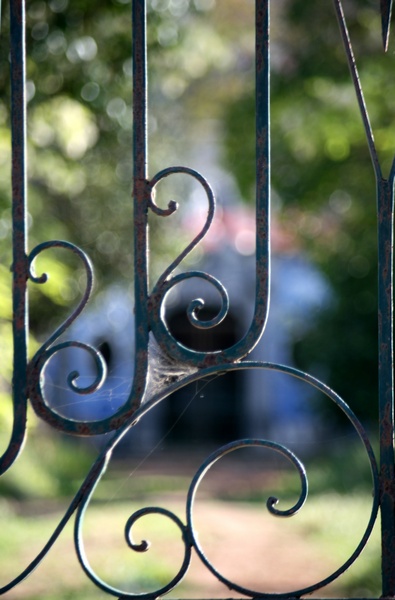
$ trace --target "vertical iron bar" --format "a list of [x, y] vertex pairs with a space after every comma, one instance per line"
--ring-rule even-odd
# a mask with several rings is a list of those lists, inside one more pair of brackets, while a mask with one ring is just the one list
[[380, 466], [381, 500], [382, 554], [382, 592], [384, 597], [395, 596], [395, 497], [394, 440], [393, 343], [393, 226], [394, 181], [392, 175], [389, 180], [378, 179], [377, 187], [378, 209], [378, 264], [379, 306], [378, 310], [379, 324], [379, 406], [380, 432]]
[[259, 333], [258, 341], [268, 317], [270, 292], [269, 288], [270, 274], [270, 40], [269, 36], [270, 24], [270, 5], [269, 0], [256, 0], [256, 54], [255, 58], [256, 64], [256, 255], [257, 259], [255, 325]]
[[[393, 363], [393, 225], [395, 158], [388, 180], [383, 178], [380, 164], [368, 115], [344, 14], [340, 0], [334, 0], [335, 9], [363, 122], [376, 179], [377, 191], [378, 237], [378, 312], [379, 378], [379, 424], [380, 446], [380, 489], [382, 548], [382, 593], [384, 597], [395, 596], [395, 491], [394, 444], [394, 397], [393, 386], [394, 382]], [[381, 1], [381, 11], [389, 20], [383, 30], [388, 38], [389, 23], [392, 1], [385, 0]]]
[[133, 53], [133, 109], [134, 163], [134, 177], [138, 180], [146, 180], [147, 176], [147, 59], [146, 36], [146, 5], [145, 0], [133, 0], [132, 19]]
[[134, 198], [134, 254], [135, 276], [135, 317], [136, 321], [135, 346], [136, 354], [135, 365], [135, 384], [138, 388], [134, 390], [135, 397], [132, 401], [132, 408], [138, 408], [144, 389], [138, 389], [145, 384], [148, 365], [147, 360], [148, 338], [148, 227], [147, 220], [149, 193], [147, 166], [147, 56], [146, 33], [146, 0], [133, 0], [132, 7], [133, 65], [133, 158], [134, 180], [133, 194]]
[[27, 292], [28, 266], [27, 262], [26, 193], [26, 110], [25, 87], [25, 19], [24, 0], [11, 0], [10, 5], [11, 31], [11, 97], [12, 161], [12, 204], [13, 226], [13, 328], [14, 350], [14, 367], [12, 384], [13, 390], [13, 400], [14, 420], [13, 429], [9, 445], [1, 460], [0, 467], [0, 473], [4, 472], [12, 463], [20, 452], [26, 432], [27, 388]]

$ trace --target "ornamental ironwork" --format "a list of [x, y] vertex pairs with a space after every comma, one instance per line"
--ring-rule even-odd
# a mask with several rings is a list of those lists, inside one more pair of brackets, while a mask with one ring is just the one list
[[[126, 543], [134, 553], [147, 551], [148, 541], [135, 541], [133, 534], [134, 524], [147, 514], [158, 514], [171, 520], [179, 528], [184, 549], [182, 563], [176, 575], [154, 592], [140, 594], [118, 589], [100, 579], [90, 565], [84, 549], [82, 526], [92, 495], [110, 460], [112, 452], [128, 431], [141, 421], [150, 410], [176, 390], [211, 375], [233, 371], [276, 371], [301, 380], [321, 392], [344, 413], [361, 439], [370, 464], [373, 486], [371, 514], [361, 540], [344, 564], [323, 580], [304, 588], [276, 595], [283, 597], [299, 597], [320, 589], [340, 576], [358, 557], [368, 541], [377, 517], [381, 512], [383, 597], [395, 596], [395, 560], [393, 404], [393, 328], [392, 319], [394, 160], [387, 179], [383, 174], [370, 124], [341, 2], [334, 0], [334, 6], [377, 180], [379, 300], [379, 368], [380, 460], [377, 464], [367, 433], [348, 405], [331, 389], [314, 377], [292, 367], [267, 362], [249, 361], [248, 357], [261, 338], [269, 312], [270, 265], [270, 116], [269, 77], [270, 73], [269, 0], [256, 0], [256, 284], [253, 315], [248, 332], [232, 346], [215, 351], [194, 350], [179, 342], [168, 328], [164, 301], [174, 287], [191, 279], [203, 280], [214, 287], [221, 300], [221, 308], [211, 320], [203, 320], [199, 314], [205, 303], [199, 298], [190, 303], [187, 316], [192, 327], [202, 329], [215, 328], [223, 321], [229, 310], [228, 294], [221, 281], [205, 272], [194, 270], [178, 273], [177, 268], [206, 235], [214, 219], [215, 199], [209, 183], [198, 171], [182, 166], [170, 167], [150, 176], [147, 155], [147, 71], [146, 0], [132, 0], [133, 80], [134, 239], [135, 349], [134, 375], [129, 396], [115, 413], [100, 420], [83, 421], [65, 416], [52, 407], [45, 395], [44, 371], [51, 358], [66, 348], [77, 348], [89, 354], [96, 365], [97, 378], [84, 389], [78, 381], [78, 370], [70, 373], [68, 383], [72, 391], [88, 396], [99, 389], [106, 377], [106, 363], [98, 349], [78, 340], [63, 341], [72, 324], [85, 308], [92, 293], [93, 271], [90, 260], [81, 249], [66, 241], [45, 241], [29, 251], [27, 234], [26, 151], [25, 0], [11, 0], [12, 171], [13, 259], [13, 315], [14, 361], [13, 392], [14, 420], [10, 441], [0, 461], [1, 474], [11, 468], [22, 451], [26, 435], [27, 406], [29, 400], [37, 415], [53, 429], [75, 436], [95, 436], [105, 433], [110, 435], [60, 522], [41, 552], [18, 576], [0, 589], [0, 595], [10, 592], [39, 565], [71, 518], [75, 519], [74, 538], [76, 551], [81, 567], [96, 586], [110, 595], [121, 598], [157, 598], [171, 590], [186, 576], [194, 552], [213, 575], [231, 590], [252, 597], [273, 597], [264, 589], [252, 589], [238, 584], [221, 574], [205, 554], [194, 527], [194, 500], [199, 484], [217, 460], [241, 448], [264, 447], [282, 455], [293, 467], [300, 477], [300, 495], [295, 505], [285, 511], [277, 507], [278, 498], [269, 497], [266, 510], [278, 517], [291, 517], [302, 508], [307, 498], [308, 480], [304, 466], [297, 456], [281, 443], [263, 439], [240, 439], [223, 446], [209, 456], [193, 478], [186, 497], [186, 516], [184, 521], [168, 510], [160, 507], [147, 507], [132, 513], [125, 526]], [[35, 260], [40, 254], [51, 248], [61, 248], [74, 254], [82, 264], [87, 276], [86, 288], [80, 303], [73, 313], [41, 346], [29, 361], [27, 348], [28, 324], [27, 282], [45, 286], [47, 275], [35, 272]], [[202, 230], [162, 274], [150, 291], [148, 279], [148, 213], [165, 218], [177, 211], [177, 204], [171, 201], [165, 210], [155, 203], [155, 191], [160, 182], [175, 174], [183, 174], [194, 179], [202, 188], [207, 198], [207, 217]], [[157, 351], [181, 367], [152, 391], [147, 385], [153, 340]], [[388, 44], [392, 0], [381, 0], [382, 32], [384, 49]]]

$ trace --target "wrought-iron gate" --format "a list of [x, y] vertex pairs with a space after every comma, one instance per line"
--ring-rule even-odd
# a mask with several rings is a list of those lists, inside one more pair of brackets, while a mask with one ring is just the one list
[[[281, 454], [293, 464], [300, 476], [301, 490], [299, 500], [288, 510], [276, 509], [277, 499], [272, 497], [267, 500], [267, 509], [273, 515], [281, 517], [294, 515], [305, 504], [308, 484], [304, 466], [292, 452], [278, 443], [261, 439], [241, 439], [222, 447], [212, 454], [196, 473], [187, 494], [185, 523], [169, 511], [159, 508], [148, 508], [135, 512], [128, 521], [125, 528], [127, 543], [137, 553], [147, 549], [147, 542], [135, 543], [132, 534], [133, 525], [145, 514], [156, 513], [170, 518], [180, 530], [184, 546], [182, 566], [174, 578], [154, 593], [134, 594], [115, 589], [98, 578], [85, 557], [81, 531], [84, 514], [94, 490], [111, 457], [111, 452], [129, 429], [153, 407], [173, 392], [208, 375], [243, 370], [274, 370], [298, 378], [321, 391], [344, 412], [361, 438], [370, 462], [374, 490], [370, 520], [362, 539], [348, 560], [326, 579], [303, 589], [296, 590], [280, 597], [299, 597], [319, 589], [337, 578], [357, 559], [367, 542], [380, 508], [382, 525], [382, 593], [384, 597], [395, 597], [395, 486], [393, 434], [393, 332], [392, 315], [393, 293], [393, 207], [395, 160], [387, 179], [383, 176], [366, 108], [344, 16], [341, 0], [333, 1], [363, 122], [377, 182], [379, 269], [379, 334], [380, 464], [378, 468], [367, 434], [348, 406], [334, 391], [310, 375], [287, 366], [245, 360], [259, 341], [264, 329], [269, 307], [270, 248], [269, 243], [270, 158], [269, 77], [269, 0], [256, 0], [256, 283], [254, 315], [248, 333], [230, 348], [218, 351], [195, 351], [177, 342], [167, 328], [163, 307], [166, 296], [175, 285], [191, 278], [203, 279], [214, 287], [221, 297], [222, 305], [218, 314], [209, 321], [199, 319], [202, 300], [193, 300], [188, 309], [188, 320], [196, 328], [215, 328], [225, 317], [229, 308], [228, 293], [219, 281], [207, 273], [196, 271], [173, 274], [181, 262], [205, 236], [214, 218], [215, 200], [210, 185], [201, 174], [190, 168], [179, 166], [168, 168], [151, 177], [148, 173], [147, 148], [147, 81], [146, 0], [133, 0], [132, 30], [133, 46], [134, 196], [135, 325], [135, 374], [128, 401], [114, 414], [101, 420], [80, 421], [65, 417], [50, 406], [43, 391], [43, 371], [50, 358], [65, 347], [81, 348], [94, 359], [98, 374], [95, 382], [86, 389], [80, 389], [76, 371], [69, 376], [70, 388], [82, 394], [89, 394], [97, 390], [105, 377], [105, 362], [97, 349], [79, 341], [57, 341], [84, 309], [92, 290], [92, 268], [88, 258], [79, 248], [66, 241], [46, 241], [28, 251], [27, 238], [26, 154], [25, 0], [11, 0], [12, 163], [13, 215], [13, 289], [14, 375], [13, 379], [14, 423], [10, 442], [0, 461], [2, 474], [11, 468], [21, 452], [26, 434], [26, 419], [28, 398], [39, 417], [59, 431], [78, 436], [91, 436], [112, 432], [111, 438], [101, 452], [56, 530], [35, 560], [15, 579], [0, 589], [0, 594], [6, 594], [35, 569], [75, 512], [75, 548], [82, 567], [88, 577], [102, 590], [116, 597], [158, 597], [172, 590], [187, 572], [193, 550], [212, 573], [232, 590], [253, 597], [268, 597], [264, 590], [254, 590], [241, 586], [225, 577], [207, 559], [194, 530], [193, 505], [197, 488], [204, 475], [219, 458], [239, 448], [255, 446], [269, 448]], [[201, 232], [162, 274], [150, 293], [148, 282], [148, 212], [165, 217], [178, 210], [172, 201], [165, 210], [155, 204], [155, 188], [165, 178], [176, 173], [182, 173], [195, 179], [202, 187], [207, 197], [208, 207], [207, 220]], [[44, 250], [59, 247], [75, 254], [82, 263], [87, 274], [87, 285], [83, 298], [71, 317], [53, 333], [29, 362], [27, 355], [28, 317], [27, 282], [45, 284], [46, 274], [37, 275], [34, 270], [34, 261]], [[153, 393], [146, 392], [150, 358], [150, 338], [154, 338], [162, 355], [187, 367], [187, 374], [164, 379], [164, 385]], [[382, 29], [385, 49], [388, 42], [392, 0], [381, 0]]]

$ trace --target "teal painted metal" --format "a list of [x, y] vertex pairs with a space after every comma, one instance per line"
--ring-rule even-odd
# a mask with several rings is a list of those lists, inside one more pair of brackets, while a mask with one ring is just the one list
[[[394, 389], [393, 358], [393, 228], [395, 161], [395, 157], [387, 180], [383, 175], [366, 107], [343, 11], [340, 0], [335, 0], [335, 8], [352, 78], [354, 85], [362, 118], [376, 178], [377, 192], [378, 238], [378, 271], [379, 275], [378, 288], [379, 366], [379, 409], [380, 431], [380, 485], [382, 529], [382, 550], [383, 596], [393, 596], [395, 592], [395, 539], [394, 438]], [[389, 32], [389, 19], [391, 14], [392, 2], [382, 1], [381, 6], [384, 48], [387, 49]]]
[[[50, 357], [67, 347], [77, 347], [89, 353], [94, 359], [97, 369], [97, 379], [85, 389], [78, 385], [78, 372], [70, 373], [69, 386], [76, 392], [89, 395], [100, 387], [106, 375], [105, 361], [96, 349], [79, 341], [57, 342], [83, 310], [91, 294], [93, 275], [91, 263], [80, 249], [65, 241], [50, 241], [41, 244], [28, 253], [26, 226], [26, 133], [24, 0], [11, 0], [11, 62], [13, 161], [13, 218], [14, 380], [14, 424], [9, 444], [0, 461], [2, 474], [12, 466], [21, 450], [26, 433], [26, 409], [28, 396], [37, 414], [52, 427], [69, 434], [91, 436], [106, 432], [112, 434], [47, 544], [29, 566], [16, 578], [0, 589], [0, 594], [7, 593], [32, 572], [48, 552], [71, 517], [75, 514], [75, 547], [81, 565], [87, 576], [103, 591], [120, 598], [155, 598], [168, 592], [185, 576], [194, 550], [209, 570], [231, 589], [251, 597], [298, 597], [318, 590], [337, 578], [356, 560], [369, 538], [380, 506], [382, 519], [383, 577], [383, 597], [395, 597], [395, 566], [393, 364], [393, 215], [395, 159], [387, 180], [383, 177], [366, 109], [340, 0], [333, 0], [363, 121], [377, 181], [379, 262], [380, 438], [381, 451], [379, 472], [367, 434], [347, 404], [332, 390], [310, 375], [287, 366], [244, 360], [259, 341], [265, 326], [269, 305], [270, 248], [269, 237], [270, 176], [269, 59], [269, 0], [256, 0], [256, 104], [257, 174], [256, 207], [257, 239], [255, 309], [250, 328], [244, 337], [230, 348], [213, 352], [198, 352], [180, 344], [168, 330], [163, 315], [163, 301], [172, 287], [191, 278], [203, 279], [216, 287], [223, 305], [216, 317], [206, 322], [199, 319], [200, 300], [193, 301], [188, 310], [188, 319], [197, 328], [213, 328], [224, 319], [228, 310], [227, 292], [219, 281], [206, 273], [196, 271], [175, 275], [174, 270], [207, 233], [214, 215], [215, 199], [209, 184], [200, 173], [185, 167], [170, 167], [149, 179], [147, 157], [147, 83], [146, 0], [133, 0], [133, 47], [134, 175], [136, 338], [134, 379], [129, 397], [115, 415], [100, 421], [80, 421], [60, 416], [46, 401], [42, 387], [42, 372]], [[296, 378], [317, 389], [342, 410], [358, 434], [366, 450], [372, 473], [373, 495], [371, 514], [367, 527], [355, 550], [342, 566], [325, 579], [305, 588], [285, 594], [270, 594], [238, 585], [221, 575], [203, 553], [195, 532], [193, 517], [193, 503], [198, 485], [211, 466], [224, 455], [244, 447], [268, 447], [288, 459], [299, 473], [301, 485], [300, 498], [290, 510], [282, 511], [275, 508], [277, 498], [269, 498], [267, 504], [269, 512], [279, 517], [290, 517], [302, 508], [307, 496], [307, 475], [299, 459], [284, 446], [267, 440], [241, 439], [222, 447], [208, 457], [193, 479], [187, 495], [185, 523], [168, 510], [152, 506], [135, 512], [125, 525], [126, 542], [133, 551], [142, 552], [148, 548], [147, 542], [135, 543], [132, 533], [133, 525], [145, 514], [156, 513], [171, 519], [181, 531], [185, 551], [181, 566], [174, 579], [153, 593], [135, 594], [115, 588], [99, 579], [85, 557], [81, 528], [86, 509], [115, 447], [130, 428], [158, 403], [175, 391], [208, 375], [252, 369], [281, 372]], [[165, 218], [178, 208], [173, 202], [164, 210], [155, 205], [154, 189], [162, 179], [181, 172], [192, 177], [204, 188], [209, 205], [207, 220], [201, 232], [161, 276], [150, 294], [148, 288], [148, 212]], [[87, 275], [87, 286], [81, 302], [74, 312], [39, 349], [28, 365], [27, 359], [27, 280], [41, 285], [46, 283], [46, 274], [35, 275], [33, 262], [41, 252], [54, 247], [61, 247], [75, 254], [82, 263]], [[163, 354], [193, 368], [191, 374], [175, 377], [164, 389], [149, 395], [147, 385], [150, 334], [154, 336]], [[381, 0], [383, 44], [387, 48], [392, 1]]]

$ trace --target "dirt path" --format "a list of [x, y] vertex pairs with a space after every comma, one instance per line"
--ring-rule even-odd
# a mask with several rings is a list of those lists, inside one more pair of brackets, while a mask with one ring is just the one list
[[[262, 488], [263, 481], [275, 489], [279, 474], [251, 461], [247, 467], [245, 461], [231, 466], [226, 464], [208, 478], [197, 496], [193, 513], [195, 533], [204, 553], [222, 576], [257, 593], [276, 593], [297, 591], [322, 580], [339, 566], [331, 555], [323, 550], [310, 525], [297, 516], [292, 518], [276, 518], [268, 512], [264, 502], [218, 501], [231, 490], [236, 492], [248, 490], [251, 495]], [[137, 468], [118, 464], [119, 473], [106, 483], [111, 497], [88, 510], [86, 537], [87, 554], [98, 566], [97, 571], [106, 581], [109, 574], [116, 580], [134, 580], [135, 576], [148, 580], [162, 573], [168, 579], [168, 573], [175, 573], [181, 563], [184, 549], [178, 530], [168, 533], [169, 520], [162, 516], [154, 531], [152, 550], [139, 556], [129, 550], [124, 542], [123, 528], [132, 511], [148, 506], [159, 506], [175, 513], [185, 523], [185, 508], [186, 490], [179, 490], [180, 481], [176, 477], [190, 481], [196, 469], [195, 461], [187, 460], [179, 454], [173, 459], [146, 461]], [[92, 596], [87, 591], [87, 581], [77, 562], [72, 539], [72, 526], [70, 524], [49, 555], [27, 582], [11, 593], [10, 598], [26, 600], [32, 598], [79, 598], [100, 600], [108, 597], [92, 586]], [[181, 585], [169, 596], [180, 598], [233, 598], [242, 596], [235, 590], [231, 591], [216, 579], [195, 553], [190, 569]], [[20, 508], [26, 531], [26, 543], [22, 543], [18, 561], [25, 565], [32, 559], [45, 540], [29, 536], [30, 524], [42, 522], [42, 529], [53, 530], [53, 523], [59, 522], [62, 512], [54, 505], [37, 502]], [[145, 521], [134, 531], [135, 539], [151, 538]], [[162, 482], [166, 489], [160, 494], [156, 488], [151, 494], [149, 481], [156, 483]], [[335, 589], [326, 588], [316, 593], [321, 597], [338, 595]], [[62, 595], [60, 590], [75, 590], [75, 595]], [[153, 569], [151, 564], [157, 560], [159, 565]], [[136, 488], [140, 490], [140, 497], [136, 497]]]

